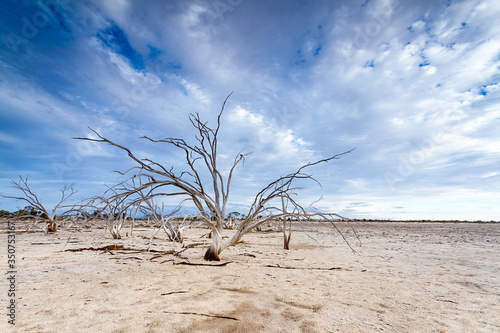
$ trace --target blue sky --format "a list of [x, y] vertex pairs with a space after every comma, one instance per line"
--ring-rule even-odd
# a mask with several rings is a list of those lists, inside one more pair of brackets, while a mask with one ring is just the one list
[[[76, 136], [91, 137], [89, 126], [111, 140], [130, 147], [139, 157], [152, 157], [181, 171], [184, 157], [173, 149], [139, 139], [143, 134], [154, 138], [179, 137], [192, 140], [193, 133], [188, 120], [188, 114], [197, 111], [213, 125], [225, 97], [234, 90], [226, 108], [220, 140], [220, 164], [227, 167], [238, 152], [255, 152], [238, 168], [232, 188], [232, 208], [243, 213], [256, 192], [275, 178], [295, 170], [300, 165], [357, 147], [351, 154], [309, 170], [322, 185], [306, 184], [298, 200], [306, 205], [323, 196], [316, 208], [354, 218], [500, 220], [500, 86], [500, 1], [420, 1], [386, 0], [340, 1], [261, 1], [239, 0], [199, 1], [139, 1], [13, 0], [0, 3], [0, 193], [15, 195], [8, 183], [19, 175], [29, 175], [31, 185], [48, 207], [55, 203], [64, 184], [74, 184], [79, 199], [102, 194], [106, 187], [122, 179], [112, 170], [125, 170], [134, 165], [124, 153], [112, 147], [70, 139]], [[23, 203], [0, 198], [0, 209], [14, 210]]]

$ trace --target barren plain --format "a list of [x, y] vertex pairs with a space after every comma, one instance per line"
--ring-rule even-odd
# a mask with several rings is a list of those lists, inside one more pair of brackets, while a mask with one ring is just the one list
[[[337, 224], [357, 253], [353, 253], [330, 225], [317, 223], [306, 225], [307, 234], [297, 225], [288, 250], [283, 250], [282, 234], [278, 232], [257, 232], [246, 235], [241, 243], [224, 251], [219, 262], [206, 262], [201, 259], [209, 241], [206, 237], [207, 229], [198, 228], [186, 229], [184, 245], [169, 242], [161, 232], [152, 242], [151, 252], [147, 252], [149, 241], [155, 229], [142, 227], [121, 232], [128, 237], [115, 241], [103, 228], [62, 228], [53, 234], [30, 232], [19, 222], [16, 227], [16, 326], [9, 325], [5, 313], [0, 321], [0, 332], [363, 332], [500, 332], [500, 223], [350, 222]], [[8, 281], [4, 279], [0, 286], [0, 300], [4, 314], [8, 303]], [[6, 246], [2, 246], [2, 271], [8, 272]], [[7, 244], [6, 223], [2, 221], [2, 243]], [[350, 226], [357, 232], [358, 240]]]

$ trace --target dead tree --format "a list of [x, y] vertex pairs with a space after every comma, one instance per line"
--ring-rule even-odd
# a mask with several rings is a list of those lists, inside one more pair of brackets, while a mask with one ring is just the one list
[[12, 199], [24, 201], [28, 203], [33, 208], [41, 212], [40, 216], [47, 220], [47, 232], [56, 232], [57, 228], [56, 217], [56, 213], [58, 209], [66, 209], [66, 211], [59, 213], [62, 218], [66, 213], [71, 211], [67, 205], [63, 205], [67, 200], [77, 192], [74, 190], [72, 185], [69, 186], [65, 185], [61, 191], [61, 198], [51, 211], [46, 208], [36, 194], [33, 192], [28, 184], [28, 175], [25, 179], [20, 176], [17, 181], [12, 180], [11, 183], [13, 188], [17, 189], [23, 193], [23, 196], [19, 196], [1, 195], [2, 197]]
[[[289, 250], [289, 244], [291, 239], [292, 227], [292, 221], [291, 217], [287, 217], [289, 218], [281, 218], [282, 222], [282, 230], [283, 234], [284, 248], [285, 250]], [[287, 206], [285, 201], [285, 197], [281, 198], [282, 207], [282, 211], [285, 212], [287, 211]], [[289, 222], [288, 233], [287, 232], [287, 221]]]
[[[126, 202], [126, 205], [121, 204], [131, 215], [134, 211], [134, 217], [131, 224], [131, 232], [132, 234], [135, 217], [139, 211], [145, 216], [152, 219], [154, 223], [159, 225], [160, 229], [164, 230], [170, 240], [183, 243], [183, 236], [182, 232], [185, 219], [180, 219], [184, 221], [178, 225], [173, 221], [178, 219], [177, 213], [182, 207], [182, 203], [170, 212], [166, 213], [164, 204], [159, 205], [156, 201], [156, 198], [164, 193], [155, 193], [154, 188], [147, 188], [142, 190], [136, 191], [136, 189], [142, 186], [142, 177], [136, 177], [134, 176], [121, 183], [116, 186], [110, 188], [107, 192], [111, 192], [112, 196], [106, 195], [102, 199], [111, 202]], [[175, 220], [171, 217], [176, 216]]]
[[[123, 182], [130, 181], [135, 178], [141, 179], [136, 186], [125, 191], [121, 191], [117, 196], [122, 197], [132, 196], [141, 191], [147, 190], [150, 195], [169, 197], [186, 197], [192, 202], [199, 212], [199, 218], [209, 226], [213, 235], [212, 242], [203, 257], [207, 260], [219, 260], [219, 254], [228, 247], [237, 243], [243, 235], [269, 221], [273, 219], [297, 216], [308, 216], [312, 214], [291, 198], [298, 188], [293, 186], [294, 181], [300, 179], [314, 179], [309, 175], [303, 173], [305, 169], [321, 163], [336, 159], [352, 150], [302, 166], [295, 172], [282, 177], [270, 183], [256, 195], [248, 213], [243, 220], [239, 222], [233, 235], [223, 241], [222, 234], [230, 190], [230, 186], [234, 170], [250, 153], [237, 153], [226, 177], [223, 176], [217, 163], [218, 149], [218, 136], [221, 125], [221, 118], [230, 93], [225, 100], [217, 118], [217, 126], [213, 128], [209, 127], [206, 122], [202, 121], [198, 113], [191, 114], [189, 119], [196, 132], [195, 136], [196, 144], [189, 144], [185, 140], [176, 138], [167, 138], [158, 140], [143, 136], [142, 138], [155, 143], [164, 143], [183, 151], [188, 169], [181, 172], [175, 172], [173, 168], [168, 168], [150, 159], [139, 159], [131, 150], [108, 139], [91, 129], [97, 137], [91, 138], [75, 138], [75, 139], [106, 143], [125, 151], [131, 159], [138, 164], [124, 173], [138, 172]], [[284, 212], [274, 204], [282, 198], [287, 199], [294, 208], [291, 212]], [[208, 182], [200, 176], [201, 168], [205, 168], [209, 175]]]
[[134, 204], [128, 196], [120, 196], [115, 187], [111, 187], [101, 196], [92, 197], [87, 204], [87, 207], [91, 207], [98, 208], [96, 213], [105, 220], [106, 226], [109, 229], [110, 233], [114, 239], [122, 239], [121, 230], [125, 222], [128, 220], [132, 213]]
[[[285, 251], [286, 250], [290, 250], [289, 245], [291, 239], [292, 229], [292, 221], [290, 217], [288, 218], [283, 218], [282, 221], [283, 242]], [[289, 223], [288, 230], [287, 229], [287, 222]]]
[[[205, 260], [219, 260], [218, 254], [228, 247], [237, 244], [245, 234], [255, 229], [263, 224], [276, 219], [294, 218], [298, 220], [308, 220], [319, 216], [323, 219], [330, 221], [334, 218], [339, 218], [345, 221], [345, 218], [337, 214], [316, 212], [311, 205], [306, 209], [302, 205], [295, 201], [293, 197], [300, 188], [293, 186], [294, 181], [298, 179], [307, 179], [315, 181], [312, 176], [303, 172], [306, 168], [338, 158], [343, 155], [351, 152], [351, 150], [343, 153], [302, 166], [295, 172], [279, 178], [269, 184], [256, 195], [247, 215], [238, 225], [234, 234], [223, 241], [215, 244], [213, 242], [205, 255]], [[287, 201], [292, 207], [290, 211], [285, 207], [279, 205], [282, 200]]]
[[[182, 243], [184, 239], [183, 232], [183, 225], [187, 218], [186, 216], [174, 215], [180, 210], [181, 205], [166, 215], [164, 203], [160, 206], [153, 201], [154, 197], [151, 195], [147, 195], [140, 191], [139, 194], [140, 194], [141, 202], [139, 203], [139, 207], [143, 213], [149, 213], [155, 223], [156, 222], [159, 226], [158, 230], [163, 229], [170, 241], [178, 242]], [[177, 218], [181, 218], [183, 222], [179, 225], [175, 225], [172, 221]]]

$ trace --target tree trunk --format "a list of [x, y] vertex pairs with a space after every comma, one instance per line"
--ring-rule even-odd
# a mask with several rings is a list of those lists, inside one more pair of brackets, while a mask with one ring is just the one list
[[238, 243], [244, 234], [239, 230], [233, 234], [233, 235], [226, 239], [222, 243], [222, 237], [220, 231], [215, 228], [213, 234], [214, 237], [212, 243], [205, 253], [204, 259], [211, 261], [220, 261], [219, 254], [225, 249]]
[[219, 254], [221, 251], [221, 247], [222, 237], [220, 231], [215, 228], [214, 230], [213, 228], [213, 237], [211, 245], [209, 247], [206, 252], [204, 256], [204, 259], [208, 261], [220, 261]]
[[292, 223], [290, 220], [290, 225], [289, 227], [288, 234], [287, 236], [286, 220], [284, 220], [283, 223], [283, 232], [284, 244], [284, 248], [285, 250], [289, 250], [289, 245], [291, 237], [292, 232], [291, 227], [292, 229]]
[[57, 230], [57, 223], [54, 221], [50, 221], [48, 224], [47, 231], [50, 232], [56, 232]]
[[289, 250], [289, 246], [291, 235], [291, 230], [287, 236], [285, 230], [284, 232], [284, 248], [285, 250]]
[[223, 242], [222, 243], [219, 250], [219, 254], [224, 250], [229, 247], [234, 245], [238, 243], [244, 234], [243, 234], [241, 230], [239, 230]]
[[113, 224], [110, 231], [113, 238], [116, 239], [121, 239], [120, 231], [121, 227], [121, 224], [120, 226], [115, 223], [113, 223]]

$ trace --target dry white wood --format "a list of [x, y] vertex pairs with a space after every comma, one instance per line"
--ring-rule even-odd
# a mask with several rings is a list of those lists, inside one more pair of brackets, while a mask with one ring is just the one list
[[[212, 241], [204, 256], [206, 260], [220, 260], [219, 255], [224, 249], [237, 243], [247, 233], [270, 221], [289, 218], [300, 222], [313, 218], [319, 218], [327, 220], [338, 219], [346, 220], [337, 214], [326, 214], [315, 212], [311, 206], [305, 208], [295, 200], [298, 188], [293, 182], [300, 179], [307, 179], [317, 182], [311, 175], [304, 173], [308, 168], [337, 159], [353, 150], [351, 150], [301, 166], [294, 172], [274, 180], [256, 194], [247, 215], [237, 223], [230, 223], [231, 228], [235, 230], [231, 236], [223, 240], [224, 225], [228, 226], [225, 219], [233, 173], [236, 168], [250, 153], [238, 152], [225, 178], [217, 165], [218, 143], [218, 134], [221, 127], [221, 118], [231, 93], [227, 96], [217, 117], [217, 126], [212, 128], [202, 121], [198, 113], [191, 114], [189, 118], [195, 130], [196, 145], [187, 143], [184, 139], [175, 138], [155, 139], [145, 136], [141, 137], [153, 143], [164, 143], [177, 148], [184, 153], [187, 169], [181, 172], [176, 172], [173, 167], [169, 168], [148, 158], [140, 159], [128, 148], [114, 142], [91, 129], [95, 136], [75, 139], [106, 143], [124, 151], [138, 165], [120, 174], [127, 175], [134, 174], [112, 188], [113, 192], [108, 200], [112, 201], [129, 200], [129, 206], [144, 204], [157, 197], [180, 197], [193, 203], [198, 211], [196, 218], [204, 223], [211, 229]], [[170, 229], [164, 220], [161, 227], [174, 238], [175, 231]], [[210, 176], [210, 180], [205, 182], [200, 175], [202, 168]], [[280, 201], [287, 203], [281, 207], [275, 204]]]

